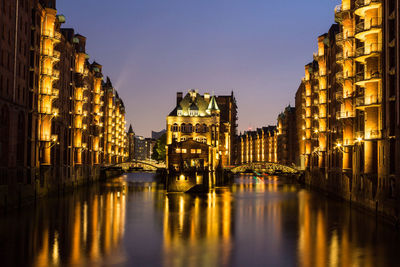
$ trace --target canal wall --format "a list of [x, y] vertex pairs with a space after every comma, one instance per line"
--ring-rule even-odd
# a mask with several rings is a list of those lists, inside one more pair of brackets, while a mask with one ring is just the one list
[[37, 199], [45, 196], [62, 192], [73, 190], [78, 187], [92, 183], [102, 179], [106, 179], [123, 174], [121, 170], [112, 170], [102, 171], [100, 166], [82, 166], [68, 167], [46, 166], [42, 166], [35, 169], [13, 168], [13, 169], [8, 168], [0, 169], [0, 209], [14, 209], [28, 204], [33, 202]]
[[345, 200], [359, 208], [361, 208], [382, 218], [398, 226], [399, 225], [400, 211], [400, 202], [398, 198], [396, 198], [397, 193], [394, 188], [387, 189], [387, 187], [381, 186], [378, 182], [378, 178], [373, 176], [353, 174], [351, 171], [347, 172], [343, 172], [339, 170], [332, 170], [327, 172], [322, 170], [314, 170], [312, 171], [305, 171], [303, 175], [302, 180], [307, 186], [327, 193], [331, 195]]

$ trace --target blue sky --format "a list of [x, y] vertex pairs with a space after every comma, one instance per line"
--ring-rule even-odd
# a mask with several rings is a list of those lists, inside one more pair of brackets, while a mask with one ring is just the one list
[[136, 133], [140, 135], [149, 136], [151, 131], [165, 128], [166, 115], [174, 108], [177, 90], [185, 92], [192, 88], [198, 88], [200, 92], [208, 92], [217, 94], [229, 94], [233, 90], [237, 99], [239, 110], [239, 130], [263, 126], [276, 123], [277, 115], [290, 103], [294, 106], [294, 95], [304, 74], [304, 65], [312, 60], [312, 54], [316, 49], [317, 37], [326, 32], [334, 21], [334, 7], [341, 1], [337, 0], [308, 0], [304, 1], [288, 0], [283, 1], [255, 0], [119, 0], [115, 1], [103, 0], [57, 0], [58, 13], [66, 15], [67, 22], [63, 27], [72, 27], [79, 33], [87, 37], [87, 51], [91, 58], [103, 65], [103, 73], [111, 78], [114, 85], [123, 99], [127, 110], [127, 122], [132, 124]]

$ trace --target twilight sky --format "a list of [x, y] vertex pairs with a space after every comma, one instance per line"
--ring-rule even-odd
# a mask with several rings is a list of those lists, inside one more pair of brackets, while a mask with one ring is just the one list
[[317, 37], [326, 32], [334, 21], [334, 7], [341, 1], [332, 0], [183, 0], [57, 0], [58, 13], [66, 15], [67, 22], [63, 27], [72, 27], [77, 32], [87, 37], [87, 53], [91, 56], [90, 61], [94, 60], [103, 65], [103, 74], [110, 77], [123, 100], [127, 111], [127, 124], [132, 123], [135, 133], [141, 135], [150, 136], [151, 130], [160, 130], [165, 128], [166, 115], [175, 107], [177, 91], [187, 92], [191, 88], [199, 89], [200, 93], [230, 94], [233, 89], [237, 100], [239, 112], [239, 131], [276, 123], [277, 116], [289, 103], [294, 105], [294, 96], [304, 72], [304, 65], [312, 60], [312, 54], [316, 49]]

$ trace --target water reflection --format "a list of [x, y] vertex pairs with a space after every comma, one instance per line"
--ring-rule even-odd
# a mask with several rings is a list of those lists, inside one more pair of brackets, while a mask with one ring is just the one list
[[164, 240], [163, 244], [164, 250], [164, 266], [215, 266], [228, 265], [230, 262], [230, 255], [232, 247], [232, 240], [234, 223], [232, 220], [232, 197], [229, 189], [220, 189], [201, 196], [195, 196], [180, 194], [168, 194], [165, 198], [164, 221]]
[[86, 266], [230, 266], [389, 266], [397, 264], [397, 245], [400, 239], [395, 231], [387, 225], [378, 222], [371, 216], [350, 208], [345, 204], [326, 198], [320, 194], [303, 189], [291, 182], [282, 178], [267, 176], [263, 177], [239, 176], [231, 186], [216, 189], [208, 194], [197, 195], [181, 194], [167, 194], [163, 186], [156, 181], [152, 175], [137, 174], [121, 177], [105, 184], [99, 184], [62, 197], [40, 203], [32, 207], [0, 219], [0, 256], [5, 266], [57, 266], [61, 265]]

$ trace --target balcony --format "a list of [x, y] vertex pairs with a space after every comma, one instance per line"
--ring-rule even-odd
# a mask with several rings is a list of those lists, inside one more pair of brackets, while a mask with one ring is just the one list
[[379, 130], [368, 130], [370, 131], [365, 131], [365, 140], [367, 140], [380, 139], [381, 137], [381, 131]]
[[320, 61], [324, 60], [324, 54], [322, 54], [322, 55], [317, 52], [313, 53], [313, 59], [316, 61]]
[[339, 71], [341, 72], [338, 72], [335, 74], [336, 82], [341, 83], [345, 82], [344, 81], [343, 76], [343, 71]]
[[343, 100], [343, 91], [336, 91], [335, 93], [335, 97], [337, 101], [342, 102]]
[[61, 56], [61, 53], [58, 51], [57, 51], [50, 49], [42, 49], [41, 56], [44, 57], [50, 58], [51, 60], [55, 61], [59, 61]]
[[379, 8], [382, 4], [381, 5], [381, 0], [356, 0], [355, 5], [355, 14], [362, 17], [364, 16], [366, 11], [373, 9]]
[[382, 50], [382, 44], [380, 43], [372, 43], [370, 44], [365, 45], [367, 46], [363, 46], [356, 49], [356, 59], [358, 62], [365, 63], [366, 59], [370, 57], [375, 57], [379, 56]]
[[336, 112], [336, 119], [341, 119], [354, 118], [355, 116], [355, 112], [353, 111], [340, 111]]
[[338, 52], [336, 55], [336, 62], [340, 62], [343, 61], [343, 52]]
[[353, 146], [354, 144], [354, 140], [349, 138], [344, 138], [343, 141], [343, 146]]
[[59, 89], [57, 89], [53, 88], [52, 91], [51, 95], [56, 98], [59, 97]]
[[344, 20], [349, 19], [352, 17], [352, 13], [350, 11], [352, 10], [347, 9], [343, 9], [342, 5], [337, 5], [335, 8], [335, 22], [339, 23], [339, 24], [344, 21]]
[[371, 17], [373, 18], [369, 18], [366, 20], [357, 24], [356, 27], [356, 33], [355, 37], [358, 39], [364, 40], [366, 35], [375, 33], [379, 33], [381, 31], [382, 23], [382, 18], [380, 17]]
[[381, 96], [377, 95], [370, 95], [366, 96], [361, 96], [356, 99], [356, 106], [358, 109], [362, 109], [367, 107], [371, 107], [378, 106], [381, 104]]
[[59, 79], [60, 72], [57, 70], [50, 68], [42, 68], [41, 71], [41, 75], [49, 76], [50, 77], [54, 79]]
[[57, 42], [61, 41], [62, 36], [61, 33], [53, 30], [43, 30], [42, 32], [42, 36], [45, 38], [52, 39], [52, 40]]
[[366, 83], [373, 82], [377, 82], [381, 80], [382, 76], [378, 71], [372, 72], [372, 71], [368, 73], [361, 72], [356, 74], [356, 78], [355, 79], [356, 85], [363, 86], [365, 86]]

